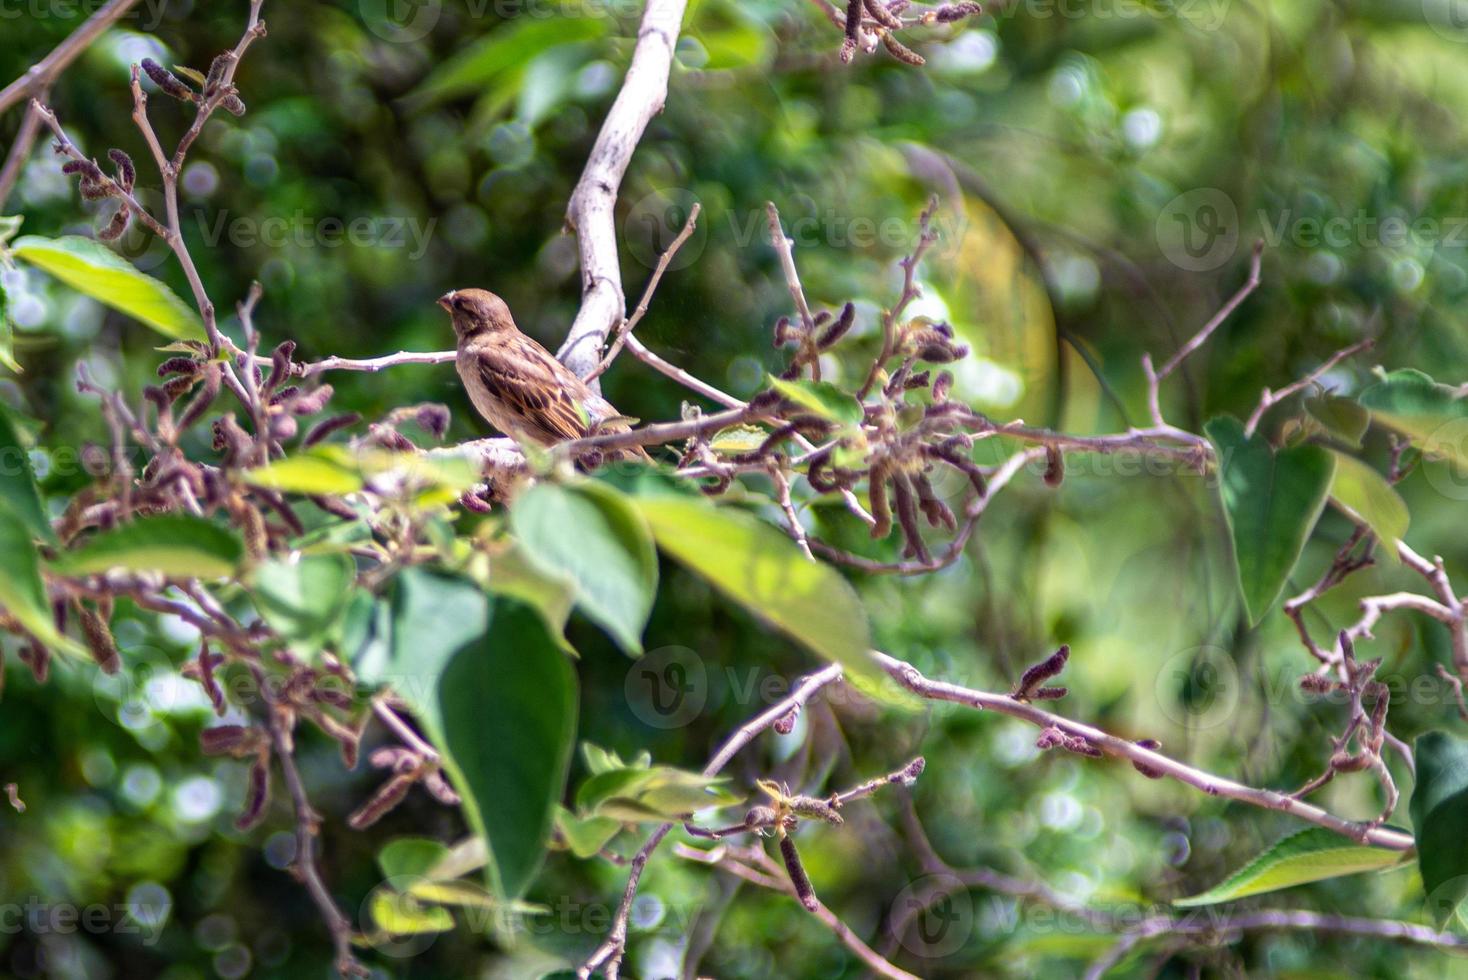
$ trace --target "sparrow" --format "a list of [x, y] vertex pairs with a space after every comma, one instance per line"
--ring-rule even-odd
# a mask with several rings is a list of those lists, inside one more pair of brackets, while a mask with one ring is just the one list
[[[457, 339], [456, 368], [475, 408], [489, 423], [504, 434], [545, 447], [595, 434], [630, 431], [630, 422], [540, 344], [519, 330], [505, 301], [485, 289], [471, 288], [447, 292], [437, 302], [450, 314]], [[613, 454], [617, 458], [651, 459], [640, 446]]]

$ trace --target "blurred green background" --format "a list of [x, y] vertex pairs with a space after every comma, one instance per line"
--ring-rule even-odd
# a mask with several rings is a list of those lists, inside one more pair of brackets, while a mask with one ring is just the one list
[[[1169, 356], [1244, 280], [1251, 241], [1266, 239], [1262, 287], [1167, 387], [1168, 419], [1193, 431], [1219, 412], [1247, 416], [1263, 386], [1284, 384], [1370, 332], [1379, 346], [1327, 379], [1349, 393], [1370, 382], [1369, 367], [1420, 367], [1448, 384], [1468, 380], [1468, 8], [1461, 1], [1028, 0], [956, 25], [908, 32], [928, 66], [914, 69], [881, 53], [839, 66], [839, 35], [809, 2], [695, 0], [686, 17], [665, 111], [653, 120], [622, 187], [617, 215], [626, 290], [633, 299], [695, 200], [703, 215], [638, 330], [646, 344], [705, 380], [745, 397], [784, 362], [769, 337], [790, 299], [765, 233], [763, 203], [779, 205], [812, 305], [858, 304], [857, 348], [895, 295], [923, 201], [939, 193], [941, 240], [923, 269], [922, 313], [950, 321], [975, 353], [959, 367], [958, 394], [993, 415], [1099, 433], [1145, 422], [1140, 355]], [[580, 299], [574, 239], [561, 232], [565, 205], [629, 58], [641, 7], [630, 0], [265, 4], [269, 30], [237, 75], [249, 114], [211, 122], [182, 177], [187, 237], [216, 305], [227, 311], [256, 278], [266, 289], [256, 320], [267, 344], [294, 338], [305, 358], [445, 349], [452, 335], [433, 299], [448, 289], [483, 285], [504, 295], [524, 330], [557, 347]], [[996, 501], [960, 562], [924, 579], [859, 579], [881, 647], [934, 675], [999, 690], [1062, 641], [1074, 648], [1060, 710], [1246, 782], [1292, 790], [1322, 769], [1345, 712], [1297, 694], [1308, 657], [1279, 611], [1249, 631], [1238, 605], [1222, 519], [1209, 481], [1128, 458], [1078, 458], [1056, 491], [1028, 472]], [[117, 624], [128, 668], [121, 684], [62, 668], [42, 687], [10, 655], [0, 725], [0, 781], [17, 783], [27, 812], [0, 807], [0, 894], [5, 902], [154, 909], [137, 930], [0, 929], [0, 974], [27, 977], [325, 976], [332, 954], [314, 907], [288, 874], [290, 818], [280, 800], [261, 830], [235, 833], [246, 766], [199, 755], [208, 702], [175, 669], [193, 650], [187, 626], [150, 617]], [[1032, 727], [944, 707], [893, 720], [849, 703], [807, 711], [793, 736], [763, 739], [733, 766], [737, 784], [773, 773], [839, 788], [927, 755], [913, 798], [937, 849], [955, 868], [986, 864], [1111, 911], [1140, 910], [1207, 887], [1297, 823], [1139, 776], [1126, 766], [1035, 750]], [[677, 568], [668, 565], [646, 647], [702, 670], [702, 707], [677, 727], [652, 725], [629, 661], [583, 619], [571, 624], [583, 694], [579, 739], [691, 769], [762, 704], [760, 680], [795, 677], [818, 664]], [[664, 853], [650, 867], [634, 919], [629, 974], [674, 977], [698, 909], [722, 914], [702, 976], [856, 978], [861, 964], [787, 899], [730, 882]], [[157, 336], [24, 267], [5, 274], [23, 374], [0, 379], [0, 399], [33, 420], [49, 450], [106, 442], [96, 403], [74, 391], [76, 362], [133, 398], [154, 374]], [[129, 114], [128, 65], [144, 56], [201, 69], [239, 37], [247, 3], [145, 3], [61, 78], [51, 104], [88, 155], [122, 146], [140, 162], [140, 187], [157, 187]], [[414, 957], [367, 952], [380, 977], [524, 976], [589, 951], [605, 928], [626, 871], [556, 855], [530, 897], [554, 908], [511, 954], [471, 927], [440, 936]], [[979, 888], [949, 902], [961, 938], [950, 950], [898, 950], [896, 960], [925, 977], [1076, 975], [1109, 941]], [[1461, 962], [1421, 949], [1330, 936], [1253, 934], [1215, 949], [1154, 948], [1124, 964], [1130, 975], [1468, 976]], [[380, 877], [372, 856], [395, 835], [461, 836], [460, 817], [419, 793], [366, 834], [342, 825], [379, 779], [312, 733], [300, 748], [305, 775], [326, 821], [324, 867], [337, 899], [353, 916]], [[866, 938], [920, 870], [901, 838], [898, 800], [882, 795], [801, 844], [819, 895]], [[1425, 693], [1392, 699], [1393, 734], [1461, 724], [1431, 665], [1448, 660], [1441, 628], [1400, 613], [1383, 621], [1365, 654]], [[412, 401], [442, 401], [454, 411], [451, 440], [487, 435], [447, 365], [334, 377], [337, 408], [373, 418]], [[1426, 920], [1415, 869], [1312, 885], [1245, 903]], [[1466, 576], [1462, 477], [1432, 465], [1406, 480], [1414, 546]], [[99, 224], [43, 143], [7, 207], [34, 234], [90, 233]], [[0, 82], [17, 76], [81, 22], [77, 3], [0, 4]], [[674, 419], [688, 393], [625, 356], [604, 378], [607, 395], [629, 416]], [[1363, 572], [1319, 605], [1317, 638], [1351, 621], [1359, 596], [1420, 585], [1389, 566]], [[1364, 819], [1382, 806], [1373, 778], [1340, 777], [1314, 799], [1334, 812]], [[1297, 572], [1298, 589], [1313, 581], [1349, 528], [1327, 513]], [[121, 250], [186, 296], [184, 280], [160, 244], [132, 231]], [[886, 558], [837, 508], [812, 515], [826, 536]], [[152, 115], [166, 142], [188, 125], [184, 107], [155, 95]], [[40, 455], [44, 489], [63, 495], [88, 479]], [[827, 365], [836, 378], [863, 368], [855, 357]], [[22, 116], [15, 108], [0, 123], [6, 146]], [[1373, 432], [1367, 458], [1384, 460], [1386, 443]]]

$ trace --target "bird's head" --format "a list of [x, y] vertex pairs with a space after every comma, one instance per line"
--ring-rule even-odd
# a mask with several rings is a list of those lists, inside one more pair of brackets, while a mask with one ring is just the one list
[[481, 331], [502, 332], [516, 329], [510, 310], [500, 297], [484, 289], [470, 288], [459, 290], [453, 290], [441, 296], [437, 303], [451, 315], [456, 335], [461, 339]]

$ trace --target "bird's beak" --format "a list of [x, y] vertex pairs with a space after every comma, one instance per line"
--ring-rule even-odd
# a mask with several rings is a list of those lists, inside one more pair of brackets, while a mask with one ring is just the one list
[[450, 291], [439, 298], [437, 303], [447, 311], [452, 311], [453, 306], [453, 302], [456, 296], [456, 291]]

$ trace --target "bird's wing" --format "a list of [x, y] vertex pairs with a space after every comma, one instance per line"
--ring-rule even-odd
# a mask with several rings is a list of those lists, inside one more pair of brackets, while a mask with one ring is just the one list
[[528, 338], [515, 338], [504, 344], [482, 346], [477, 363], [481, 379], [490, 393], [496, 398], [529, 429], [542, 429], [554, 442], [575, 439], [588, 435], [588, 419], [577, 398], [578, 380], [545, 350]]

